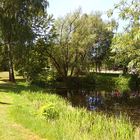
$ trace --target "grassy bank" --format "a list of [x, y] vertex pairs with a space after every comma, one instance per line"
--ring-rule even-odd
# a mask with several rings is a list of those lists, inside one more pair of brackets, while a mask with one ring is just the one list
[[[8, 94], [13, 97], [14, 105], [11, 109], [10, 114], [14, 121], [21, 124], [26, 128], [30, 129], [37, 134], [44, 138], [52, 140], [60, 140], [64, 139], [71, 140], [87, 140], [91, 139], [96, 140], [109, 140], [107, 139], [114, 140], [131, 140], [138, 139], [138, 137], [133, 126], [128, 119], [123, 116], [117, 118], [113, 116], [109, 117], [103, 114], [95, 112], [89, 112], [84, 109], [74, 108], [69, 103], [65, 101], [61, 98], [56, 95], [52, 95], [51, 93], [44, 93], [41, 89], [35, 90], [35, 87], [30, 88], [22, 84], [23, 85], [15, 85], [14, 90], [10, 89]], [[22, 87], [22, 90], [18, 89], [20, 88]]]

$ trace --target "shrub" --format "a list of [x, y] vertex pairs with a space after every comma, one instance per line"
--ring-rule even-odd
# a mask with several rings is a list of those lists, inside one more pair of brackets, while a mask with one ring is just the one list
[[120, 91], [124, 93], [130, 91], [129, 83], [130, 79], [130, 77], [120, 76], [116, 79], [115, 84], [116, 84], [116, 88], [120, 90]]
[[90, 89], [88, 88], [93, 89], [95, 88], [95, 79], [94, 78], [89, 76], [88, 74], [87, 76], [83, 77], [68, 77], [67, 81], [66, 82], [66, 86], [69, 88], [75, 88], [88, 89], [86, 88]]
[[97, 90], [100, 90], [111, 91], [115, 89], [115, 84], [116, 76], [109, 74], [111, 75], [107, 74], [94, 74], [95, 79], [95, 83]]
[[44, 116], [46, 119], [55, 119], [59, 117], [59, 111], [56, 107], [56, 105], [52, 103], [48, 103], [48, 104], [41, 106], [38, 113], [40, 116]]
[[33, 85], [41, 87], [45, 87], [46, 86], [46, 82], [42, 80], [35, 80], [31, 82], [31, 85]]

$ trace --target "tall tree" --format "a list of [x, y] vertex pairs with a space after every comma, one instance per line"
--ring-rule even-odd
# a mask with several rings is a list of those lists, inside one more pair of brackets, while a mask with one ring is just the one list
[[[101, 20], [101, 15], [96, 13], [94, 14], [82, 14], [80, 10], [78, 10], [73, 13], [69, 14], [68, 14], [63, 18], [59, 18], [57, 19], [55, 24], [57, 37], [54, 41], [52, 45], [48, 50], [47, 53], [49, 57], [51, 62], [56, 69], [59, 75], [65, 79], [69, 76], [79, 76], [80, 72], [84, 70], [86, 70], [87, 66], [89, 63], [89, 58], [91, 57], [90, 52], [95, 46], [96, 43], [99, 42], [98, 37], [102, 38], [102, 44], [106, 45], [105, 44], [105, 39], [106, 41], [105, 35], [103, 35], [102, 31], [105, 32], [106, 30], [106, 35], [108, 35], [107, 30], [109, 34], [109, 32], [106, 28], [105, 23]], [[103, 30], [100, 28], [105, 28]], [[107, 46], [107, 41], [106, 44]]]
[[47, 60], [46, 50], [47, 50], [50, 45], [52, 41], [55, 37], [54, 27], [53, 22], [54, 20], [52, 16], [45, 14], [45, 15], [38, 17], [35, 18], [34, 22], [33, 29], [35, 33], [36, 37], [34, 41], [31, 40], [31, 41], [27, 43], [22, 46], [19, 45], [15, 48], [14, 53], [15, 53], [14, 58], [15, 69], [21, 74], [27, 78], [27, 80], [31, 82], [36, 80], [43, 71], [44, 74], [44, 71], [48, 65]]
[[29, 0], [31, 1], [23, 0], [1, 0], [0, 3], [0, 29], [1, 33], [2, 43], [7, 49], [7, 54], [9, 65], [9, 81], [15, 82], [13, 63], [14, 63], [13, 59], [14, 55], [15, 46], [19, 45], [22, 46], [28, 43], [29, 41], [34, 40], [36, 35], [33, 29], [33, 26], [35, 22], [35, 18], [42, 15], [46, 12], [46, 7], [48, 4], [49, 3], [45, 0]]
[[101, 18], [97, 19], [99, 20], [96, 20], [97, 23], [95, 27], [94, 26], [96, 35], [95, 43], [94, 43], [92, 48], [91, 49], [91, 60], [95, 65], [96, 72], [98, 71], [100, 72], [102, 64], [106, 62], [104, 61], [108, 61], [109, 54], [110, 52], [110, 48], [113, 36], [113, 31], [114, 27], [110, 29], [108, 27], [110, 26], [110, 22], [103, 22]]
[[114, 52], [115, 60], [123, 65], [132, 68], [137, 68], [135, 69], [140, 70], [140, 15], [140, 2], [137, 0], [122, 0], [117, 4], [116, 4], [113, 10], [109, 10], [112, 15], [115, 9], [116, 10], [119, 12], [119, 18], [122, 20], [126, 21], [126, 25], [124, 28], [124, 33], [120, 33], [115, 36], [113, 40], [112, 49], [113, 54]]

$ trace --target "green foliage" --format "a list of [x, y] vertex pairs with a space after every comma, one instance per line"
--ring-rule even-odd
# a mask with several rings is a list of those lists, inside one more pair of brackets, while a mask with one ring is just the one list
[[65, 80], [64, 81], [62, 77], [57, 78], [51, 82], [50, 81], [50, 86], [57, 88], [64, 87], [70, 89], [86, 89], [90, 90], [105, 91], [111, 92], [115, 90], [116, 89], [120, 91], [122, 93], [131, 91], [135, 90], [140, 89], [140, 78], [138, 78], [138, 75], [127, 75], [106, 73], [90, 73], [88, 74], [83, 76], [75, 77], [69, 77]]
[[125, 92], [129, 92], [130, 90], [129, 84], [131, 77], [129, 76], [119, 76], [116, 80], [115, 84], [116, 84], [117, 89], [119, 89], [122, 93]]
[[116, 78], [119, 76], [115, 74], [106, 74], [100, 73], [102, 74], [98, 73], [100, 74], [93, 74], [94, 76], [95, 82], [95, 86], [97, 90], [103, 90], [111, 92], [111, 91], [115, 89], [116, 86], [115, 85]]
[[132, 68], [136, 68], [138, 72], [140, 69], [140, 61], [139, 63], [140, 57], [139, 43], [140, 37], [140, 33], [139, 35], [140, 29], [140, 24], [139, 20], [140, 10], [140, 3], [136, 0], [130, 0], [132, 1], [126, 0], [122, 0], [117, 4], [115, 5], [114, 10], [115, 11], [116, 9], [119, 13], [119, 17], [121, 20], [128, 21], [125, 23], [127, 23], [125, 27], [126, 27], [124, 33], [120, 34], [118, 34], [114, 37], [112, 47], [112, 52], [114, 55], [115, 63], [119, 65], [122, 65], [129, 68], [131, 70]]
[[8, 62], [7, 55], [6, 52], [7, 54], [7, 49], [5, 48], [3, 47], [5, 46], [0, 46], [0, 70], [3, 71], [7, 71], [8, 69]]
[[22, 0], [24, 1], [14, 0], [1, 0], [0, 3], [0, 44], [6, 48], [7, 48], [7, 55], [6, 55], [8, 59], [9, 77], [10, 75], [9, 80], [14, 82], [15, 81], [14, 74], [14, 67], [15, 61], [19, 62], [20, 60], [20, 66], [26, 64], [25, 58], [28, 59], [29, 51], [32, 48], [28, 47], [32, 45], [35, 40], [40, 35], [39, 33], [41, 29], [42, 25], [42, 21], [38, 22], [38, 19], [46, 16], [46, 11], [45, 11], [47, 4], [48, 6], [48, 1], [44, 0], [38, 1], [30, 1]]
[[117, 74], [106, 74], [100, 73], [102, 74], [92, 74], [94, 79], [95, 79], [95, 89], [103, 91], [102, 90], [108, 91], [110, 92], [115, 90], [116, 89], [120, 91], [121, 93], [125, 92], [129, 92], [132, 88], [133, 86], [133, 90], [136, 85], [135, 80], [137, 79], [133, 79], [132, 80], [131, 75], [127, 75], [125, 76]]
[[131, 75], [131, 78], [129, 82], [129, 86], [132, 91], [134, 91], [138, 90], [139, 92], [140, 88], [140, 77], [137, 75]]
[[59, 110], [57, 109], [55, 104], [49, 103], [49, 104], [41, 106], [39, 110], [38, 114], [43, 116], [47, 119], [55, 119], [59, 117]]
[[79, 10], [75, 11], [75, 12], [68, 14], [64, 17], [63, 18], [59, 18], [55, 21], [55, 25], [56, 33], [57, 34], [56, 39], [54, 39], [53, 43], [49, 49], [48, 50], [47, 54], [53, 67], [55, 68], [57, 72], [60, 77], [66, 78], [70, 76], [75, 76], [73, 77], [79, 76], [81, 72], [85, 72], [89, 71], [89, 67], [93, 61], [91, 61], [93, 52], [93, 50], [97, 45], [98, 44], [100, 48], [98, 48], [98, 53], [99, 51], [100, 58], [98, 56], [98, 60], [100, 59], [100, 62], [104, 60], [109, 48], [111, 41], [112, 35], [113, 37], [112, 31], [108, 30], [108, 24], [102, 20], [101, 15], [99, 12], [94, 13], [90, 14], [84, 14]]
[[36, 44], [35, 45], [29, 53], [29, 57], [27, 61], [27, 64], [22, 66], [23, 70], [23, 74], [26, 73], [26, 76], [27, 80], [31, 82], [40, 81], [42, 80], [43, 81], [41, 78], [47, 74], [47, 69], [44, 68], [47, 68], [48, 64], [47, 61], [48, 63], [48, 59], [46, 55], [47, 46], [44, 44], [43, 40], [38, 40]]
[[74, 89], [80, 88], [81, 89], [94, 89], [95, 87], [95, 79], [93, 77], [87, 76], [83, 76], [85, 77], [68, 77], [66, 81], [62, 81], [65, 82], [67, 83], [65, 83], [67, 88]]
[[[15, 59], [14, 64], [15, 62], [15, 69], [20, 72], [24, 77], [25, 75], [26, 80], [32, 83], [41, 85], [42, 82], [42, 84], [44, 83], [45, 85], [46, 80], [49, 75], [50, 71], [50, 66], [47, 54], [48, 48], [50, 47], [52, 40], [51, 42], [52, 37], [54, 40], [54, 37], [53, 37], [55, 33], [53, 31], [53, 20], [51, 16], [47, 15], [43, 16], [45, 17], [37, 17], [37, 26], [41, 28], [42, 34], [39, 31], [38, 35], [39, 34], [36, 39], [33, 43], [29, 44], [23, 48], [22, 46], [18, 46], [15, 51], [16, 54], [14, 58]], [[20, 52], [20, 51], [22, 51], [22, 56]]]

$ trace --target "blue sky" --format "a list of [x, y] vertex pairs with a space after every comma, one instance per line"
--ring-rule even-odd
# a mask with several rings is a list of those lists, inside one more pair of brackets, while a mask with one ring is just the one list
[[[85, 13], [90, 13], [96, 11], [101, 11], [103, 15], [102, 14], [102, 18], [105, 20], [108, 20], [108, 18], [106, 14], [106, 11], [113, 8], [115, 6], [113, 5], [117, 3], [121, 0], [49, 0], [49, 5], [48, 12], [49, 14], [53, 14], [54, 16], [54, 18], [65, 16], [66, 14], [74, 11], [74, 10], [79, 8], [80, 7], [82, 8], [82, 12]], [[119, 19], [120, 26], [119, 24], [118, 32], [122, 32], [123, 31], [123, 27], [125, 24], [125, 22], [120, 20]], [[115, 13], [113, 17], [113, 18], [117, 19], [117, 13]]]
[[[63, 16], [67, 13], [74, 11], [74, 10], [79, 8], [80, 7], [81, 7], [83, 12], [86, 13], [90, 13], [92, 11], [102, 11], [104, 15], [106, 10], [107, 11], [109, 9], [113, 8], [114, 3], [118, 3], [119, 0], [49, 0], [50, 7], [49, 5], [48, 11], [49, 13], [54, 15], [55, 18], [62, 16]], [[103, 16], [103, 18], [108, 18], [104, 16]]]

